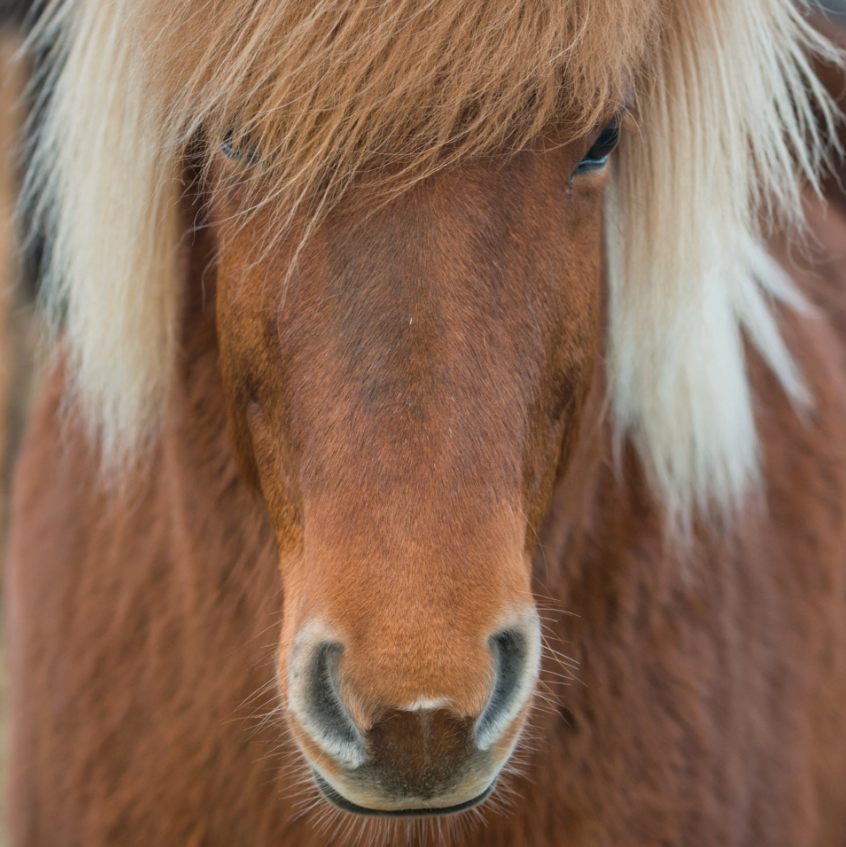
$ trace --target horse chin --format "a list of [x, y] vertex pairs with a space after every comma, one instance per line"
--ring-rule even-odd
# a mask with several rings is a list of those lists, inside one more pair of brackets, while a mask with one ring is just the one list
[[316, 783], [323, 797], [340, 810], [361, 816], [374, 817], [411, 818], [453, 815], [473, 808], [486, 800], [494, 791], [497, 781], [496, 776], [484, 791], [472, 799], [454, 805], [443, 807], [413, 807], [389, 809], [370, 808], [358, 805], [348, 800], [331, 786], [314, 768], [313, 775]]

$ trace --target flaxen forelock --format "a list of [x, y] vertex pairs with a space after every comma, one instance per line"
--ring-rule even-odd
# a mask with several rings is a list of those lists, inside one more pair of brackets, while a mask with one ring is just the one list
[[177, 145], [203, 125], [212, 141], [233, 127], [261, 149], [265, 200], [279, 192], [296, 199], [318, 194], [332, 205], [353, 177], [366, 171], [371, 179], [386, 163], [406, 172], [409, 180], [422, 178], [462, 158], [524, 146], [544, 128], [565, 115], [574, 135], [592, 128], [610, 98], [619, 98], [629, 75], [637, 68], [657, 15], [657, 0], [626, 4], [580, 0], [572, 2], [502, 4], [481, 0], [470, 2], [415, 0], [367, 3], [237, 2], [184, 2], [156, 4], [130, 19], [129, 31], [140, 31], [138, 43], [151, 45], [140, 57], [153, 101], [163, 95], [167, 123], [179, 134], [169, 140]]

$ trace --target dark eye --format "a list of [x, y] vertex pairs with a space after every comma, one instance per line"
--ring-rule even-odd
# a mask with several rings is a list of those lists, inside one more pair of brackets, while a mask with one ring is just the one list
[[588, 152], [574, 170], [573, 175], [599, 170], [605, 167], [610, 155], [618, 145], [620, 138], [620, 127], [618, 121], [615, 119], [605, 127]]
[[234, 129], [229, 129], [221, 140], [220, 145], [221, 151], [231, 160], [245, 164], [256, 164], [260, 158], [260, 148], [251, 138], [248, 134], [237, 134]]

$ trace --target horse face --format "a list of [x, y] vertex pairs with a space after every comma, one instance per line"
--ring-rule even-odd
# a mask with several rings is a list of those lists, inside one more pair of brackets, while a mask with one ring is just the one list
[[592, 139], [562, 145], [545, 144], [506, 159], [465, 163], [384, 203], [360, 186], [307, 238], [266, 239], [278, 207], [242, 218], [246, 201], [237, 189], [218, 187], [220, 169], [244, 166], [221, 159], [212, 188], [213, 219], [219, 235], [218, 322], [230, 424], [241, 463], [263, 495], [278, 541], [285, 600], [278, 678], [287, 703], [287, 720], [326, 797], [351, 812], [400, 815], [445, 813], [468, 807], [489, 794], [525, 723], [539, 666], [541, 636], [531, 590], [531, 559], [537, 530], [550, 501], [554, 482], [572, 450], [593, 373], [601, 286], [601, 201], [605, 176], [600, 168], [579, 168]]

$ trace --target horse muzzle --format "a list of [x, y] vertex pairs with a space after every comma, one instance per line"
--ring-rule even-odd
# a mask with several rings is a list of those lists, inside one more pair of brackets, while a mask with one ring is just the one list
[[540, 631], [536, 613], [532, 610], [515, 624], [498, 630], [486, 640], [487, 667], [477, 670], [487, 683], [488, 696], [482, 710], [470, 708], [440, 690], [437, 697], [418, 697], [413, 703], [371, 706], [366, 712], [357, 706], [355, 688], [364, 688], [362, 679], [354, 688], [343, 674], [343, 659], [348, 647], [336, 638], [315, 637], [316, 632], [326, 633], [326, 628], [313, 623], [301, 629], [307, 635], [296, 638], [288, 673], [289, 718], [299, 745], [312, 767], [316, 783], [324, 797], [343, 811], [361, 815], [404, 817], [447, 815], [464, 811], [484, 801], [493, 792], [498, 776], [516, 745], [529, 708], [539, 667]]

